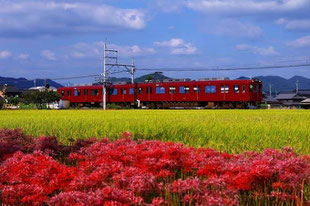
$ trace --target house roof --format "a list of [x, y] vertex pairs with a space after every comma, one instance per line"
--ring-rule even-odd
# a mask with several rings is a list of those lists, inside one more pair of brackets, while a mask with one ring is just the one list
[[304, 100], [299, 104], [304, 105], [310, 105], [310, 98], [308, 98]]
[[[45, 91], [46, 89], [46, 87], [44, 86], [38, 86], [36, 87], [32, 87], [27, 90], [31, 90], [35, 91], [36, 90], [41, 91]], [[57, 91], [57, 88], [53, 87], [51, 87], [48, 89], [55, 91]]]
[[282, 93], [284, 94], [280, 94], [275, 97], [275, 99], [280, 100], [285, 100], [292, 99], [298, 95], [295, 93]]

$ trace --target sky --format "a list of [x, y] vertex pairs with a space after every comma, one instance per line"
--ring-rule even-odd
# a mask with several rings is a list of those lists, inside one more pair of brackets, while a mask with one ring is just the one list
[[[229, 77], [234, 78], [240, 76], [276, 75], [289, 78], [295, 75], [300, 75], [310, 78], [310, 67], [243, 71], [182, 72], [168, 71], [172, 68], [219, 68], [252, 67], [264, 65], [302, 64], [310, 62], [310, 0], [156, 0], [80, 0], [76, 1], [64, 0], [0, 0], [0, 76], [33, 78], [53, 78], [68, 77], [101, 73], [103, 69], [102, 55], [105, 40], [109, 49], [115, 49], [119, 51], [119, 63], [130, 64], [133, 57], [137, 69], [142, 68], [167, 68], [164, 75], [176, 78], [183, 78], [188, 77], [194, 79], [209, 77]], [[94, 78], [69, 81], [87, 83], [93, 82]], [[137, 70], [136, 76], [140, 76], [150, 72]], [[124, 73], [117, 76], [131, 77]], [[70, 80], [63, 80], [59, 83], [66, 83]]]

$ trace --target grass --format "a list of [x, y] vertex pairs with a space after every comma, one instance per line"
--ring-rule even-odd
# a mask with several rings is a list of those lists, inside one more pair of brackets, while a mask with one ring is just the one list
[[68, 142], [68, 138], [108, 137], [112, 139], [119, 138], [121, 133], [125, 131], [131, 131], [136, 139], [156, 139], [166, 141], [181, 142], [187, 145], [198, 147], [210, 147], [222, 151], [233, 153], [239, 153], [248, 150], [260, 151], [266, 148], [272, 148], [293, 147], [295, 151], [301, 154], [310, 154], [310, 112], [305, 110], [118, 110], [103, 111], [101, 110], [69, 110], [53, 111], [47, 110], [43, 111], [35, 110], [30, 111], [0, 111], [0, 128], [22, 128], [25, 133], [30, 135], [37, 136], [48, 135], [57, 137], [64, 143]]

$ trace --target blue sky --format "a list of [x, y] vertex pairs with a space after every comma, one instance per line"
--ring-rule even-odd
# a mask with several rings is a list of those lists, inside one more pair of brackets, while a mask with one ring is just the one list
[[[228, 68], [232, 67], [300, 63], [310, 62], [310, 0], [152, 0], [91, 0], [87, 1], [41, 0], [0, 0], [0, 76], [35, 78], [54, 78], [81, 75], [94, 74], [102, 72], [102, 61], [103, 43], [106, 38], [109, 48], [119, 50], [121, 62], [130, 64], [130, 58], [134, 57], [136, 68], [191, 68], [195, 67], [216, 68]], [[229, 77], [265, 75], [279, 75], [287, 78], [297, 75], [310, 77], [310, 67], [306, 68], [248, 71], [214, 72], [164, 72], [165, 75], [177, 78], [189, 77], [195, 79], [203, 77]], [[93, 82], [91, 78], [76, 81], [79, 82]], [[137, 77], [147, 72], [137, 71]], [[119, 76], [128, 76], [126, 73]]]

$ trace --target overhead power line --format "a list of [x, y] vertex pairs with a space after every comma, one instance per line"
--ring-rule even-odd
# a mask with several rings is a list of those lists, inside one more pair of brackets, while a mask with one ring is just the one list
[[[251, 67], [245, 67], [225, 68], [196, 68], [189, 68], [191, 67], [183, 68], [136, 68], [137, 71], [154, 71], [173, 72], [200, 72], [219, 71], [225, 71], [252, 70], [276, 69], [285, 68], [293, 68], [310, 67], [310, 63], [306, 63], [304, 64], [298, 64], [280, 65], [276, 65], [270, 66], [272, 65], [267, 66]], [[99, 74], [91, 74], [89, 75], [85, 75], [68, 77], [50, 78], [53, 80], [61, 80], [80, 79], [84, 78], [97, 77], [101, 75]], [[113, 72], [116, 73], [118, 72]]]
[[77, 79], [88, 78], [93, 77], [97, 77], [101, 74], [92, 74], [90, 75], [86, 75], [78, 76], [66, 77], [52, 78], [50, 79], [53, 80], [62, 80]]
[[253, 67], [245, 67], [227, 68], [185, 68], [159, 68], [155, 69], [151, 68], [137, 68], [137, 70], [144, 71], [165, 71], [167, 72], [172, 71], [191, 72], [195, 72], [214, 71], [227, 71], [246, 70], [255, 70], [270, 69], [289, 68], [294, 68], [305, 67], [310, 66], [310, 63], [306, 63], [308, 64], [300, 64], [282, 65], [267, 66]]

